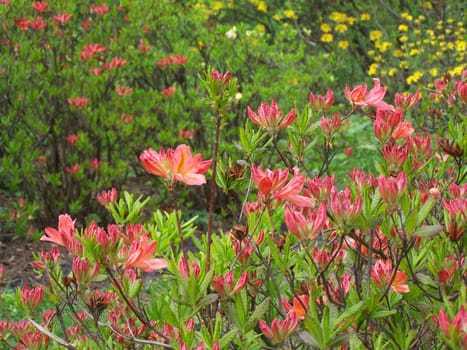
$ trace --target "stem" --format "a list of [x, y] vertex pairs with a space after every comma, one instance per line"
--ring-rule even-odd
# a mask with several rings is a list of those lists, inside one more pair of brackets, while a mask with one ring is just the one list
[[176, 193], [174, 189], [172, 189], [173, 201], [176, 219], [177, 227], [178, 232], [180, 241], [180, 248], [182, 252], [183, 258], [188, 262], [187, 257], [184, 242], [180, 219], [179, 215], [178, 204]]
[[275, 150], [277, 151], [282, 161], [286, 167], [287, 168], [292, 171], [291, 166], [283, 153], [278, 146], [277, 141], [276, 143], [276, 139], [273, 135], [272, 139]]
[[217, 172], [217, 163], [219, 143], [221, 122], [223, 115], [222, 111], [218, 110], [216, 121], [216, 128], [214, 144], [213, 150], [212, 167], [212, 176], [210, 180], [210, 199], [208, 221], [207, 241], [206, 256], [206, 271], [207, 273], [210, 269], [211, 246], [212, 240], [212, 227], [214, 211], [215, 201], [216, 174]]

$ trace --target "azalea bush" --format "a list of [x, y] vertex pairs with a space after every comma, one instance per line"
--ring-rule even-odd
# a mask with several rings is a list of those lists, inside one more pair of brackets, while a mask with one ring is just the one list
[[[59, 215], [58, 226], [46, 228], [41, 240], [53, 246], [37, 255], [34, 267], [43, 278], [42, 284], [18, 288], [14, 301], [25, 317], [0, 320], [0, 340], [7, 346], [18, 349], [80, 348], [105, 349], [153, 348], [186, 349], [358, 349], [467, 348], [467, 266], [465, 262], [467, 215], [467, 166], [464, 155], [467, 151], [466, 81], [456, 80], [455, 105], [446, 100], [442, 111], [449, 115], [449, 128], [441, 138], [418, 131], [406, 116], [420, 103], [420, 94], [395, 94], [394, 103], [384, 101], [387, 90], [376, 77], [372, 85], [347, 86], [340, 92], [348, 102], [344, 108], [334, 105], [334, 90], [321, 95], [312, 92], [301, 110], [282, 111], [275, 100], [247, 108], [248, 119], [240, 134], [243, 161], [224, 169], [218, 151], [226, 116], [234, 105], [238, 82], [230, 73], [211, 70], [202, 79], [214, 117], [213, 158], [206, 159], [185, 144], [161, 149], [148, 148], [139, 154], [140, 167], [153, 176], [155, 186], [163, 188], [172, 200], [172, 211], [155, 210], [146, 221], [141, 213], [153, 198], [112, 190], [101, 192], [96, 199], [112, 215], [114, 223], [102, 228], [95, 222], [86, 225], [65, 214]], [[374, 174], [356, 168], [345, 178], [337, 178], [329, 171], [335, 142], [346, 120], [369, 120], [374, 142], [380, 153]], [[242, 199], [242, 208], [234, 226], [218, 231], [212, 228], [216, 186], [228, 191], [236, 191]], [[206, 186], [210, 190], [208, 227], [206, 232], [196, 232], [196, 217], [187, 216], [178, 191]], [[63, 257], [57, 246], [63, 247], [72, 259], [71, 272], [64, 272], [60, 262]], [[271, 164], [259, 155], [264, 151], [276, 152], [279, 163]], [[280, 137], [288, 139], [288, 149], [277, 142]], [[312, 148], [307, 147], [312, 137], [321, 141]], [[188, 249], [187, 242], [193, 242], [196, 249]], [[321, 159], [321, 164], [309, 160], [314, 157]], [[43, 311], [42, 303], [52, 306]], [[149, 272], [157, 275], [148, 281]]]

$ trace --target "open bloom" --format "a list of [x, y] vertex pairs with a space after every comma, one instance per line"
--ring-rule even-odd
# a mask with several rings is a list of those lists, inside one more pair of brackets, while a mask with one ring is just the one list
[[283, 200], [288, 201], [297, 205], [305, 207], [310, 207], [314, 205], [313, 199], [297, 194], [302, 190], [305, 181], [304, 176], [298, 174], [299, 171], [297, 167], [294, 167], [294, 174], [291, 180], [287, 184], [289, 170], [287, 169], [283, 170], [277, 169], [273, 171], [268, 169], [264, 171], [259, 167], [252, 165], [252, 179], [259, 188], [261, 200], [265, 203], [268, 203], [274, 199]]
[[259, 325], [261, 330], [265, 336], [269, 338], [274, 343], [281, 343], [288, 337], [293, 334], [298, 325], [298, 318], [297, 313], [293, 312], [289, 312], [284, 320], [274, 319], [270, 327], [262, 320], [259, 321]]
[[354, 219], [360, 214], [362, 207], [362, 198], [358, 194], [354, 201], [352, 198], [352, 194], [348, 186], [345, 190], [339, 191], [334, 188], [331, 191], [330, 210], [332, 214], [334, 221], [339, 225], [343, 226], [351, 224]]
[[181, 181], [188, 185], [201, 185], [207, 183], [204, 175], [211, 165], [211, 160], [202, 161], [201, 154], [199, 154], [192, 156], [190, 148], [186, 145], [183, 144], [178, 146], [175, 150], [169, 148], [166, 152], [162, 147], [158, 153], [151, 148], [146, 150], [140, 155], [140, 159], [142, 162], [145, 169], [151, 174], [161, 176], [167, 180], [169, 185], [173, 185], [176, 181]]
[[386, 287], [387, 283], [391, 283], [390, 289], [397, 293], [406, 293], [410, 292], [410, 288], [406, 283], [406, 273], [402, 271], [396, 271], [393, 279], [392, 280], [393, 269], [392, 264], [390, 259], [386, 260], [378, 259], [375, 264], [371, 269], [371, 277], [373, 281], [377, 286], [381, 288]]
[[357, 106], [369, 106], [377, 108], [375, 109], [389, 110], [394, 111], [395, 109], [393, 106], [388, 104], [383, 101], [386, 92], [386, 88], [380, 86], [380, 80], [377, 78], [373, 78], [374, 86], [369, 92], [367, 85], [359, 85], [355, 87], [351, 90], [347, 85], [345, 88], [345, 95], [347, 99], [352, 105]]
[[74, 225], [75, 221], [70, 218], [69, 214], [59, 215], [58, 230], [51, 227], [45, 228], [46, 235], [43, 235], [39, 240], [50, 242], [66, 247], [70, 252], [74, 253], [78, 253], [83, 250], [81, 244], [77, 239], [74, 234]]
[[296, 296], [292, 297], [292, 301], [291, 305], [285, 298], [282, 298], [282, 304], [284, 308], [287, 313], [294, 313], [298, 316], [296, 317], [300, 320], [303, 320], [308, 311], [309, 307], [309, 295], [305, 294]]
[[256, 114], [248, 105], [247, 109], [249, 118], [256, 124], [262, 127], [268, 131], [272, 133], [284, 128], [292, 123], [295, 117], [296, 113], [293, 108], [285, 117], [282, 117], [282, 112], [279, 108], [275, 100], [272, 100], [270, 107], [266, 103], [262, 103], [258, 109]]
[[106, 51], [106, 47], [104, 46], [99, 46], [101, 45], [97, 43], [95, 44], [89, 44], [84, 47], [80, 54], [81, 59], [86, 60], [90, 59], [91, 58], [95, 55]]
[[147, 236], [142, 236], [139, 241], [133, 241], [129, 249], [126, 246], [122, 246], [120, 253], [120, 257], [125, 261], [123, 265], [125, 269], [132, 268], [139, 268], [147, 272], [151, 272], [153, 270], [161, 269], [167, 267], [167, 262], [163, 259], [159, 259], [153, 258], [157, 246], [157, 242], [153, 241], [149, 242]]
[[327, 217], [326, 212], [326, 206], [324, 202], [317, 210], [307, 211], [307, 216], [302, 212], [298, 210], [293, 210], [290, 206], [286, 206], [285, 215], [285, 222], [289, 231], [296, 236], [299, 240], [308, 239], [314, 239], [324, 226], [326, 222]]

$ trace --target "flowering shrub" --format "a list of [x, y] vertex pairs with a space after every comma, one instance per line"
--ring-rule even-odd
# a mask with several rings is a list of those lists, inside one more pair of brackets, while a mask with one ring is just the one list
[[[76, 220], [66, 214], [59, 217], [58, 228], [48, 227], [41, 239], [55, 245], [37, 255], [34, 267], [43, 277], [43, 284], [33, 287], [26, 285], [17, 290], [16, 302], [25, 318], [0, 320], [0, 341], [13, 348], [44, 349], [56, 347], [125, 349], [133, 347], [183, 349], [249, 349], [272, 348], [290, 349], [369, 348], [373, 349], [428, 348], [467, 348], [466, 318], [467, 274], [465, 255], [467, 216], [467, 165], [465, 161], [467, 120], [452, 124], [442, 143], [432, 143], [430, 136], [418, 132], [405, 117], [418, 101], [401, 105], [387, 102], [385, 89], [377, 79], [372, 90], [360, 85], [343, 89], [350, 105], [343, 110], [334, 110], [332, 89], [325, 97], [314, 95], [302, 112], [291, 111], [284, 117], [276, 103], [261, 105], [257, 113], [248, 107], [249, 119], [241, 135], [246, 169], [240, 173], [222, 171], [216, 150], [221, 136], [220, 127], [235, 97], [238, 82], [229, 74], [211, 70], [203, 81], [212, 108], [217, 115], [213, 158], [205, 161], [185, 144], [157, 152], [150, 148], [140, 153], [141, 166], [163, 183], [173, 200], [173, 211], [156, 211], [150, 219], [144, 220], [141, 214], [149, 200], [113, 189], [99, 194], [97, 199], [111, 214], [116, 222], [104, 228], [93, 222], [79, 229]], [[234, 173], [244, 200], [241, 214], [235, 226], [214, 234], [212, 224], [214, 191], [211, 195], [208, 232], [195, 235], [194, 218], [186, 217], [177, 193], [182, 186], [228, 186]], [[335, 137], [340, 128], [336, 112], [345, 120], [368, 118], [373, 124], [374, 141], [380, 152], [376, 174], [356, 168], [343, 180], [327, 174]], [[307, 160], [308, 154], [295, 147], [309, 142], [306, 130], [314, 125], [313, 136], [323, 138], [321, 164], [311, 168]], [[272, 148], [283, 164], [272, 166], [262, 161], [252, 150]], [[61, 255], [56, 246], [63, 246], [73, 258], [71, 272], [65, 273], [60, 266]], [[278, 135], [288, 131], [289, 151], [276, 142]], [[458, 109], [446, 102], [446, 113], [465, 113], [465, 102]], [[144, 273], [157, 271], [158, 277], [148, 282]], [[40, 306], [46, 299], [53, 307], [44, 311]], [[197, 248], [190, 252], [186, 246], [189, 238]]]
[[[434, 79], [432, 93], [389, 91], [385, 82], [375, 76], [372, 84], [340, 81], [322, 65], [327, 55], [306, 56], [304, 48], [318, 45], [299, 23], [308, 16], [303, 3], [297, 0], [297, 12], [254, 0], [244, 1], [256, 18], [230, 23], [245, 10], [233, 2], [187, 2], [177, 7], [170, 0], [149, 12], [144, 1], [127, 4], [64, 4], [60, 8], [38, 0], [31, 7], [0, 1], [6, 35], [1, 41], [7, 105], [1, 105], [7, 130], [2, 147], [3, 185], [10, 191], [30, 189], [32, 199], [47, 198], [44, 216], [58, 212], [58, 224], [48, 224], [40, 239], [51, 248], [36, 255], [33, 265], [42, 281], [36, 285], [24, 284], [14, 294], [2, 293], [1, 346], [17, 349], [153, 349], [331, 349], [415, 349], [436, 348], [467, 349], [467, 266], [465, 262], [467, 215], [467, 135], [465, 70]], [[336, 32], [343, 33], [357, 20], [349, 14], [331, 12]], [[342, 86], [321, 85], [299, 89], [309, 75], [322, 69], [322, 81], [338, 80]], [[135, 196], [124, 186], [128, 179], [151, 182], [145, 195]], [[332, 32], [322, 23], [320, 43], [332, 44]], [[367, 150], [353, 148], [361, 136], [372, 140]], [[283, 69], [292, 63], [311, 64], [301, 72]], [[208, 68], [212, 63], [234, 67], [234, 73]], [[193, 210], [193, 201], [206, 218], [203, 228]], [[168, 29], [170, 20], [179, 25], [180, 39]], [[11, 315], [3, 301], [8, 301], [17, 308]], [[254, 66], [269, 67], [261, 74], [250, 70]], [[434, 121], [419, 121], [427, 110]], [[60, 263], [66, 258], [72, 263], [69, 271]], [[35, 213], [33, 205], [24, 207], [22, 213]], [[337, 45], [343, 50], [351, 47], [342, 41]], [[21, 199], [17, 205], [20, 213], [26, 201]], [[0, 283], [6, 268], [0, 264]], [[351, 163], [361, 165], [348, 172]], [[239, 53], [226, 57], [235, 47]], [[361, 22], [372, 16], [361, 14]], [[220, 211], [227, 219], [219, 222]], [[371, 170], [364, 166], [374, 161]]]

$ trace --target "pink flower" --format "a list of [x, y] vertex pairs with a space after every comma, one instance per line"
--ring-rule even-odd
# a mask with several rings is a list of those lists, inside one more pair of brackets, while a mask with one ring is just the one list
[[100, 167], [101, 163], [98, 158], [94, 158], [90, 161], [89, 165], [91, 169], [98, 169]]
[[81, 59], [86, 60], [90, 59], [91, 58], [95, 55], [99, 53], [107, 51], [105, 46], [99, 46], [101, 45], [97, 43], [95, 44], [89, 44], [84, 47], [80, 54]]
[[129, 123], [133, 121], [133, 115], [125, 114], [127, 113], [122, 113], [121, 116], [121, 118], [123, 122], [128, 124]]
[[289, 171], [288, 169], [283, 170], [277, 169], [273, 171], [268, 169], [264, 171], [259, 167], [252, 165], [252, 179], [258, 187], [260, 192], [260, 198], [266, 205], [275, 199], [288, 201], [297, 205], [305, 207], [309, 207], [314, 205], [313, 199], [299, 195], [299, 193], [302, 189], [305, 181], [303, 175], [299, 175], [298, 167], [294, 167], [294, 174], [291, 180], [287, 183]]
[[386, 92], [386, 88], [380, 86], [380, 80], [377, 78], [373, 78], [374, 86], [369, 92], [366, 84], [364, 85], [359, 85], [355, 87], [351, 90], [347, 85], [345, 88], [345, 95], [347, 99], [352, 105], [357, 106], [369, 106], [374, 107], [378, 109], [394, 111], [395, 109], [394, 107], [382, 101], [384, 97]]
[[352, 199], [352, 194], [349, 187], [342, 191], [337, 191], [334, 187], [331, 192], [330, 209], [333, 219], [337, 224], [341, 226], [345, 226], [351, 224], [354, 219], [360, 214], [362, 206], [362, 199], [360, 195], [357, 195], [355, 200]]
[[68, 103], [71, 105], [78, 107], [83, 107], [87, 105], [89, 101], [89, 99], [85, 97], [81, 97], [79, 96], [75, 98], [68, 98]]
[[100, 204], [106, 208], [108, 208], [109, 204], [112, 203], [116, 202], [118, 199], [118, 193], [116, 189], [117, 188], [113, 188], [107, 191], [103, 191], [97, 195], [97, 199]]
[[217, 81], [224, 85], [226, 85], [229, 83], [231, 76], [230, 70], [224, 73], [222, 73], [214, 69], [211, 72], [211, 79], [215, 81]]
[[407, 159], [408, 155], [408, 150], [407, 145], [402, 145], [400, 146], [396, 144], [387, 143], [383, 148], [381, 152], [386, 162], [389, 174], [398, 174], [401, 170], [404, 163]]
[[447, 313], [442, 309], [440, 310], [439, 315], [438, 321], [440, 330], [444, 333], [444, 336], [450, 340], [454, 340], [460, 348], [467, 349], [467, 311], [465, 305], [462, 305], [457, 313], [451, 321]]
[[86, 258], [82, 259], [81, 257], [74, 256], [72, 264], [72, 269], [73, 275], [76, 280], [77, 284], [87, 284], [93, 281], [96, 276], [98, 275], [99, 271], [99, 266], [96, 262], [91, 269], [90, 261]]
[[326, 201], [331, 192], [336, 178], [335, 175], [330, 176], [332, 177], [326, 176], [323, 178], [315, 177], [312, 179], [306, 179], [305, 184], [306, 189], [304, 191], [305, 196], [311, 197], [315, 199], [316, 201], [321, 202]]
[[430, 157], [432, 153], [431, 140], [430, 135], [423, 136], [415, 133], [412, 137], [406, 137], [408, 151], [417, 159], [426, 159]]
[[109, 8], [107, 4], [105, 3], [104, 3], [100, 5], [92, 5], [90, 9], [91, 13], [95, 13], [100, 16], [102, 16], [107, 13], [109, 12]]
[[223, 275], [212, 277], [212, 282], [213, 286], [217, 293], [224, 297], [232, 297], [240, 291], [245, 287], [248, 280], [248, 275], [245, 270], [240, 277], [234, 285], [234, 276], [232, 270]]
[[39, 239], [42, 241], [51, 242], [65, 247], [70, 251], [75, 250], [73, 248], [77, 248], [81, 245], [77, 239], [74, 234], [75, 229], [74, 226], [75, 221], [70, 218], [69, 214], [59, 215], [58, 230], [51, 227], [44, 228], [46, 235], [44, 235]]
[[22, 30], [27, 31], [29, 28], [30, 23], [27, 19], [23, 18], [18, 18], [20, 19], [14, 19], [15, 25], [19, 27]]
[[42, 300], [44, 292], [44, 290], [42, 286], [37, 286], [31, 289], [28, 284], [24, 284], [21, 293], [21, 301], [23, 306], [28, 310], [32, 312], [38, 307]]
[[392, 133], [396, 128], [402, 121], [404, 117], [402, 109], [397, 109], [396, 111], [378, 110], [376, 112], [376, 118], [373, 126], [375, 135], [380, 142], [384, 143], [388, 140]]
[[333, 104], [334, 102], [334, 95], [331, 89], [328, 89], [326, 94], [325, 96], [319, 95], [315, 99], [315, 95], [312, 93], [309, 94], [309, 99], [312, 106], [319, 112], [325, 111], [324, 112], [328, 111]]
[[211, 165], [211, 160], [202, 161], [201, 154], [199, 154], [192, 156], [190, 148], [186, 145], [183, 144], [178, 146], [175, 150], [169, 148], [166, 152], [162, 147], [158, 153], [151, 148], [144, 151], [140, 156], [140, 158], [146, 171], [154, 175], [161, 176], [168, 180], [170, 187], [177, 181], [181, 181], [188, 185], [201, 185], [207, 183], [204, 175]]
[[114, 68], [119, 68], [125, 66], [127, 62], [127, 60], [123, 60], [118, 58], [119, 57], [114, 57], [111, 62], [107, 62], [103, 64], [103, 68], [107, 70], [110, 70]]
[[249, 118], [256, 124], [262, 127], [271, 133], [279, 130], [286, 127], [292, 123], [296, 115], [294, 108], [284, 117], [282, 117], [282, 113], [277, 104], [275, 100], [272, 100], [270, 107], [266, 103], [262, 103], [258, 109], [256, 114], [248, 105], [247, 109]]
[[405, 191], [407, 186], [407, 176], [404, 172], [400, 172], [397, 177], [391, 177], [387, 178], [382, 175], [379, 176], [377, 180], [377, 186], [380, 193], [382, 199], [388, 206], [388, 210], [391, 211], [397, 208], [397, 204], [398, 200], [402, 195]]
[[116, 93], [120, 96], [123, 96], [131, 94], [133, 90], [132, 88], [126, 88], [126, 87], [122, 85], [120, 86], [116, 86], [115, 89]]
[[327, 218], [326, 211], [326, 206], [324, 202], [317, 210], [307, 210], [305, 213], [302, 211], [292, 209], [291, 207], [287, 205], [285, 211], [285, 222], [287, 227], [290, 232], [296, 236], [299, 240], [310, 239], [315, 239], [318, 234], [323, 228], [326, 223]]
[[414, 131], [410, 122], [406, 121], [402, 121], [396, 128], [392, 133], [391, 135], [394, 140], [398, 139], [405, 138], [411, 135]]
[[292, 304], [289, 304], [287, 300], [284, 298], [282, 298], [282, 304], [285, 310], [288, 314], [291, 313], [295, 313], [297, 317], [299, 320], [303, 320], [308, 311], [309, 307], [309, 295], [305, 294], [301, 295], [292, 297]]
[[72, 16], [70, 14], [64, 13], [62, 14], [55, 15], [54, 14], [53, 19], [58, 25], [62, 25], [66, 23], [71, 20]]
[[35, 1], [34, 6], [33, 4], [33, 9], [40, 13], [41, 13], [45, 12], [49, 10], [49, 6], [47, 2], [39, 1]]
[[66, 137], [66, 142], [67, 142], [72, 145], [76, 144], [77, 140], [78, 142], [79, 136], [75, 134], [71, 134]]
[[167, 262], [163, 259], [157, 259], [152, 257], [155, 253], [157, 245], [156, 241], [149, 242], [147, 236], [142, 236], [139, 241], [133, 241], [131, 245], [129, 251], [126, 246], [122, 246], [120, 253], [121, 258], [125, 261], [123, 266], [125, 269], [132, 268], [138, 268], [143, 270], [149, 272], [167, 267]]
[[418, 102], [420, 97], [420, 93], [418, 89], [417, 89], [415, 93], [412, 95], [409, 93], [396, 93], [394, 99], [396, 107], [399, 108], [406, 110], [411, 108]]
[[37, 18], [29, 23], [32, 29], [37, 30], [43, 29], [47, 27], [46, 21], [45, 23], [40, 15]]
[[391, 283], [393, 271], [391, 260], [386, 260], [378, 259], [375, 264], [371, 269], [370, 273], [373, 281], [379, 288], [385, 288], [387, 284], [391, 282], [390, 289], [397, 293], [406, 293], [410, 292], [410, 288], [406, 283], [406, 272], [396, 271], [393, 279]]
[[171, 86], [167, 88], [162, 90], [162, 92], [164, 96], [169, 96], [175, 93], [176, 89], [174, 86]]
[[321, 117], [320, 124], [322, 130], [325, 137], [329, 139], [340, 129], [341, 125], [341, 116], [338, 112], [338, 114], [334, 114], [332, 117], [327, 119], [323, 116]]
[[78, 172], [79, 170], [79, 164], [76, 163], [71, 166], [72, 167], [67, 166], [65, 167], [65, 171], [70, 174], [74, 174]]
[[195, 133], [196, 133], [194, 129], [190, 130], [180, 130], [179, 132], [179, 136], [184, 139], [188, 139], [194, 137]]
[[259, 326], [263, 334], [267, 337], [274, 343], [281, 343], [288, 337], [293, 334], [296, 329], [298, 325], [298, 317], [295, 311], [287, 314], [285, 320], [274, 319], [270, 327], [262, 320], [259, 321]]

